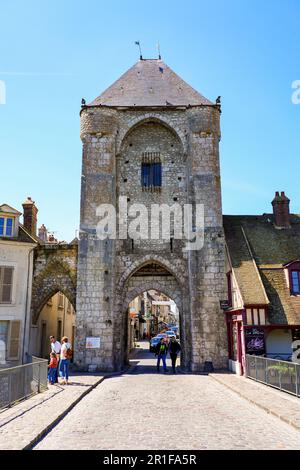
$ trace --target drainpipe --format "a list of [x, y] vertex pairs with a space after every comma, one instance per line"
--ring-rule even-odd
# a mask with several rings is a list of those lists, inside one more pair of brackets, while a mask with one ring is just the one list
[[[38, 245], [36, 245], [28, 251], [28, 262], [27, 281], [26, 293], [25, 312], [25, 317], [23, 335], [22, 355], [22, 364], [24, 364], [24, 352], [25, 346], [26, 330], [27, 326], [28, 306], [29, 287], [30, 269], [30, 256], [33, 251], [36, 247]], [[28, 352], [27, 355], [28, 357]]]

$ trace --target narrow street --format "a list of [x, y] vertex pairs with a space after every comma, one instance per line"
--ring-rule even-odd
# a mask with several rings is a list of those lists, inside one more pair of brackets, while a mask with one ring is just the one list
[[300, 432], [242, 398], [208, 376], [202, 375], [179, 374], [173, 375], [170, 370], [169, 374], [157, 374], [154, 355], [147, 350], [148, 343], [141, 343], [141, 348], [132, 360], [133, 367], [129, 373], [106, 379], [76, 405], [56, 427], [34, 448], [36, 449], [194, 449], [300, 449]]

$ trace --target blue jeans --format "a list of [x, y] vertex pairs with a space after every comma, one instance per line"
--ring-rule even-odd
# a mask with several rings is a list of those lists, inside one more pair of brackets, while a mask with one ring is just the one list
[[160, 360], [162, 359], [163, 366], [163, 370], [165, 371], [167, 370], [166, 361], [166, 354], [159, 354], [157, 358], [157, 370], [159, 370], [160, 366]]
[[48, 373], [48, 379], [51, 384], [54, 384], [56, 382], [56, 378], [57, 370], [56, 368], [49, 368]]
[[68, 380], [69, 374], [69, 360], [67, 359], [62, 359], [61, 358], [59, 367], [60, 377], [65, 378], [67, 380]]

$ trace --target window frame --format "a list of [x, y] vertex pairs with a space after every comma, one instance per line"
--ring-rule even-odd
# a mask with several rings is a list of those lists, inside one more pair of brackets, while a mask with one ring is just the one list
[[[300, 260], [296, 260], [284, 266], [285, 270], [286, 268], [288, 272], [288, 278], [290, 293], [293, 296], [300, 296]], [[298, 280], [299, 290], [297, 291], [294, 290], [293, 274], [295, 271], [298, 275]]]
[[[3, 233], [0, 232], [0, 237], [6, 237], [10, 238], [13, 237], [14, 234], [15, 218], [11, 216], [7, 216], [1, 215], [0, 217], [0, 221], [3, 220]], [[11, 229], [10, 234], [7, 233], [8, 227], [8, 221], [11, 221]], [[1, 223], [0, 226], [1, 228]]]
[[59, 309], [64, 309], [65, 307], [65, 296], [62, 292], [58, 292], [58, 304], [57, 304]]
[[[14, 275], [14, 270], [15, 270], [14, 266], [0, 265], [0, 305], [9, 305], [13, 304], [13, 293]], [[5, 269], [10, 269], [11, 271], [11, 283], [9, 284], [4, 284], [6, 285], [10, 285], [10, 300], [8, 301], [3, 301], [3, 295], [4, 279], [4, 275]]]
[[[291, 293], [294, 295], [300, 295], [300, 269], [291, 268], [290, 273], [290, 283]], [[297, 274], [298, 287], [298, 291], [294, 290], [294, 282], [293, 275], [294, 273]]]
[[143, 152], [142, 156], [141, 167], [141, 186], [143, 190], [152, 190], [157, 191], [161, 190], [162, 186], [162, 163], [160, 155], [160, 152]]

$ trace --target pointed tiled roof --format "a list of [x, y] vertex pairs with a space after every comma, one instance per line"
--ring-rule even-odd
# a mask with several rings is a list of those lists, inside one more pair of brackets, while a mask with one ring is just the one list
[[210, 105], [214, 104], [200, 94], [184, 81], [165, 64], [162, 60], [154, 59], [140, 60], [99, 96], [87, 106], [138, 106], [142, 107], [147, 106], [186, 106]]

